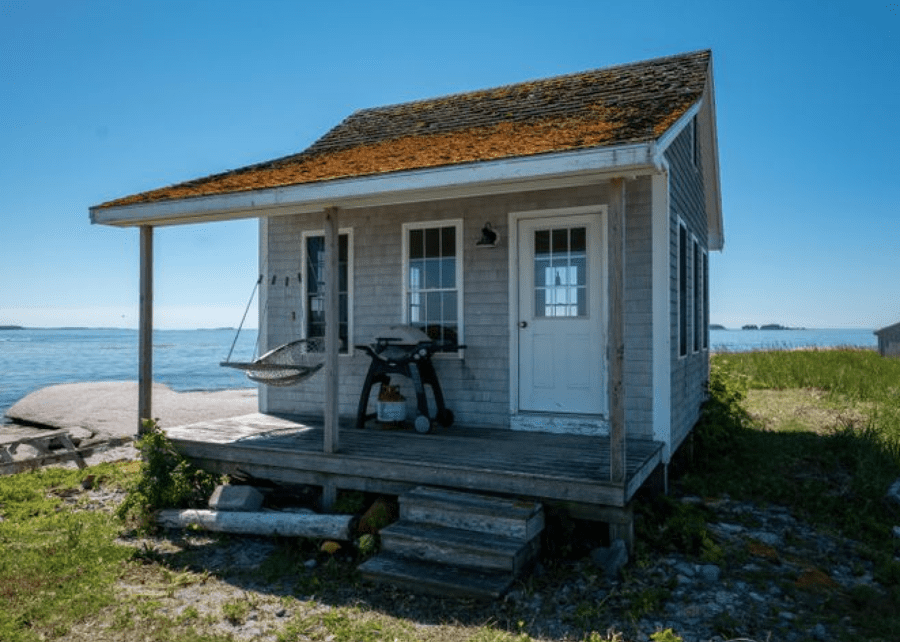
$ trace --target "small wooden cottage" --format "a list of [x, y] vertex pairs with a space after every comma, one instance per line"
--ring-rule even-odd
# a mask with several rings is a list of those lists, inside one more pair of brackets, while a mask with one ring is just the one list
[[[149, 382], [153, 227], [251, 217], [260, 219], [261, 323], [262, 342], [269, 347], [325, 333], [330, 348], [324, 374], [295, 387], [261, 387], [258, 417], [169, 432], [187, 454], [219, 470], [321, 485], [328, 497], [341, 487], [395, 493], [419, 485], [540, 499], [616, 524], [628, 536], [631, 498], [655, 468], [666, 464], [693, 427], [706, 396], [709, 339], [708, 252], [724, 246], [711, 53], [696, 52], [353, 113], [302, 153], [104, 203], [89, 210], [93, 223], [140, 228], [142, 241], [142, 379]], [[464, 345], [459, 351], [435, 355], [433, 364], [455, 423], [426, 434], [357, 428], [356, 416], [371, 357], [356, 346], [374, 341], [384, 327], [415, 326], [432, 338]], [[402, 377], [394, 379], [416, 413], [413, 385]], [[143, 385], [141, 416], [150, 416], [149, 385]]]
[[878, 352], [882, 356], [900, 357], [900, 322], [873, 332], [878, 338]]

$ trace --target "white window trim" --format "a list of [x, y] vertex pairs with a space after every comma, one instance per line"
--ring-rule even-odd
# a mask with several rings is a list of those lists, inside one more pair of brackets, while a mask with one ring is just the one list
[[708, 249], [701, 246], [700, 256], [701, 260], [700, 271], [701, 269], [701, 320], [703, 325], [701, 329], [701, 351], [705, 352], [709, 352], [709, 319], [710, 315], [709, 304], [709, 268]]
[[[416, 229], [422, 229], [448, 227], [454, 227], [456, 238], [456, 266], [457, 302], [458, 344], [465, 345], [464, 310], [464, 287], [463, 272], [464, 250], [463, 219], [446, 219], [409, 223], [403, 223], [401, 233], [402, 259], [401, 319], [403, 324], [409, 324], [409, 318], [407, 302], [409, 291], [409, 231]], [[448, 353], [437, 353], [434, 357], [454, 357], [462, 359], [465, 351], [459, 350], [455, 355]]]
[[[340, 228], [338, 232], [338, 238], [342, 235], [347, 235], [348, 251], [348, 342], [347, 350], [340, 352], [340, 356], [352, 356], [354, 352], [354, 280], [355, 266], [353, 228]], [[301, 337], [307, 339], [308, 315], [307, 305], [308, 299], [307, 258], [307, 239], [314, 237], [325, 237], [325, 230], [311, 230], [303, 231], [301, 235], [301, 263], [302, 289]]]

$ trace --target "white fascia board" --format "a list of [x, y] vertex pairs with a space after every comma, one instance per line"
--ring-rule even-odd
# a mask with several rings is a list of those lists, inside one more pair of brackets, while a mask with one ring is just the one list
[[654, 164], [661, 173], [668, 170], [664, 155], [668, 148], [682, 131], [688, 126], [693, 118], [699, 113], [703, 100], [702, 99], [695, 103], [658, 139], [657, 139], [653, 153]]
[[655, 171], [652, 142], [618, 147], [565, 152], [444, 167], [398, 172], [382, 175], [343, 179], [259, 190], [119, 206], [90, 208], [91, 223], [119, 226], [166, 225], [316, 212], [327, 206], [351, 208], [417, 202], [475, 195], [508, 193], [528, 189], [575, 186], [596, 182], [598, 174], [636, 174]]

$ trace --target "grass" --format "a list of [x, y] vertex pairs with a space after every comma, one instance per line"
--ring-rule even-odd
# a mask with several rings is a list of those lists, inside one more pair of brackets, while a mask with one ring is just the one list
[[[191, 544], [174, 553], [119, 544], [126, 524], [142, 524], [155, 498], [141, 478], [160, 472], [145, 464], [104, 465], [83, 470], [51, 469], [0, 478], [0, 640], [11, 642], [46, 640], [189, 640], [215, 642], [234, 639], [225, 626], [256, 626], [262, 613], [284, 608], [292, 614], [277, 621], [277, 640], [473, 640], [485, 642], [529, 642], [527, 622], [416, 622], [395, 612], [354, 602], [353, 597], [328, 600], [319, 596], [353, 590], [359, 583], [352, 554], [324, 555], [317, 543], [285, 538], [262, 565], [228, 584], [191, 561]], [[861, 639], [900, 639], [900, 543], [891, 530], [900, 523], [900, 509], [884, 499], [886, 489], [900, 474], [900, 360], [882, 359], [871, 351], [829, 350], [715, 355], [711, 364], [711, 396], [693, 436], [693, 454], [673, 483], [678, 493], [708, 498], [722, 497], [788, 506], [797, 517], [855, 541], [884, 591], [868, 586], [828, 596], [829, 618], [849, 618]], [[725, 550], [707, 528], [708, 514], [699, 506], [662, 498], [653, 505], [652, 523], [641, 526], [636, 564], [673, 549], [707, 563], [729, 565], [733, 551]], [[109, 510], [88, 509], [81, 484], [89, 474], [98, 490], [138, 489], [142, 503], [120, 512], [131, 521], [123, 523]], [[582, 640], [625, 640], [619, 634], [590, 631], [603, 621], [609, 605], [586, 599], [567, 617], [584, 631]], [[659, 584], [625, 590], [633, 619], [658, 611], [672, 585], [661, 579]], [[828, 577], [811, 567], [789, 591], [828, 590]], [[219, 595], [220, 601], [178, 602], [184, 592]], [[169, 488], [193, 492], [194, 477], [175, 476]], [[654, 641], [675, 642], [679, 637], [671, 631], [646, 632]], [[778, 559], [778, 551], [747, 550], [756, 560]], [[261, 583], [287, 587], [261, 594], [246, 589]], [[361, 498], [349, 494], [341, 500], [356, 509]], [[722, 631], [738, 627], [737, 622], [722, 621]], [[319, 560], [313, 571], [305, 563], [312, 558]], [[770, 581], [761, 570], [760, 587]], [[193, 546], [195, 552], [214, 543]], [[170, 453], [157, 447], [159, 457]]]
[[[793, 514], [827, 532], [835, 532], [858, 543], [858, 552], [875, 564], [875, 579], [887, 590], [880, 592], [864, 587], [831, 600], [828, 607], [850, 619], [865, 639], [900, 639], [900, 543], [892, 531], [900, 522], [900, 507], [885, 498], [887, 488], [900, 476], [900, 360], [882, 358], [871, 350], [836, 350], [734, 353], [715, 355], [711, 362], [711, 398], [695, 431], [695, 458], [678, 483], [682, 492], [707, 497], [727, 495], [734, 499], [787, 506]], [[682, 543], [682, 549], [702, 549], [703, 524], [678, 528], [678, 521], [703, 519], [689, 507], [673, 507], [659, 533], [693, 540]]]

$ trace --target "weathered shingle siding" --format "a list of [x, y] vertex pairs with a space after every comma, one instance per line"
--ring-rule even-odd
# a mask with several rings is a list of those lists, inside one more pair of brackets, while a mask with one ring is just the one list
[[876, 331], [878, 342], [878, 351], [883, 356], [900, 357], [900, 324], [899, 324]]
[[[576, 189], [527, 192], [512, 195], [470, 198], [409, 205], [341, 211], [340, 227], [353, 229], [354, 249], [354, 344], [370, 342], [380, 328], [402, 322], [402, 267], [401, 236], [403, 223], [463, 220], [464, 324], [465, 359], [439, 358], [435, 362], [447, 402], [461, 424], [508, 427], [510, 406], [509, 321], [509, 245], [512, 241], [508, 227], [508, 213], [603, 204], [608, 201], [606, 184]], [[638, 179], [627, 182], [626, 269], [626, 414], [629, 432], [645, 435], [652, 434], [652, 387], [650, 375], [651, 334], [650, 267], [650, 180]], [[322, 229], [321, 216], [296, 215], [269, 219], [268, 254], [271, 275], [294, 274], [300, 270], [300, 247], [303, 231]], [[268, 344], [273, 347], [302, 335], [302, 289], [298, 286], [284, 287], [280, 276], [275, 286], [267, 286], [270, 298], [267, 312]], [[321, 413], [323, 395], [322, 380], [318, 376], [294, 388], [269, 388], [266, 412]], [[339, 408], [341, 416], [354, 417], [369, 360], [364, 354], [341, 358]], [[494, 249], [475, 249], [475, 243], [486, 220], [500, 233], [501, 243]], [[410, 405], [415, 396], [408, 381], [397, 376]]]
[[[670, 200], [671, 318], [672, 374], [671, 381], [672, 425], [672, 449], [676, 449], [691, 430], [699, 417], [700, 407], [705, 400], [709, 371], [708, 350], [693, 351], [693, 300], [694, 272], [692, 244], [695, 237], [703, 251], [708, 249], [708, 235], [702, 174], [692, 158], [690, 125], [678, 137], [666, 152], [670, 170]], [[686, 356], [679, 356], [679, 218], [686, 225], [688, 236], [688, 351]], [[708, 332], [708, 328], [702, 328], [701, 332]]]
[[651, 438], [653, 433], [652, 335], [652, 286], [651, 181], [647, 176], [626, 182], [626, 230], [624, 310], [625, 316], [625, 362], [624, 366], [626, 398], [626, 422], [628, 433]]

